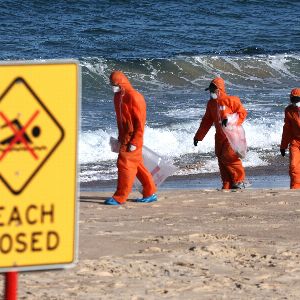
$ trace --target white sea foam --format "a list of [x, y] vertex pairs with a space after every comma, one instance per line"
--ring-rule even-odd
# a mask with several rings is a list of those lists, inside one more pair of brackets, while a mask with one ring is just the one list
[[177, 175], [189, 175], [194, 174], [209, 173], [216, 172], [219, 170], [218, 163], [217, 159], [208, 159], [204, 162], [206, 163], [202, 166], [196, 166], [191, 168], [185, 169], [180, 169], [174, 174]]
[[[217, 172], [218, 168], [217, 160], [214, 156], [214, 137], [215, 129], [213, 128], [209, 131], [203, 141], [199, 142], [197, 148], [193, 144], [193, 138], [198, 126], [197, 122], [191, 122], [173, 126], [169, 128], [154, 128], [146, 127], [145, 132], [144, 141], [145, 145], [166, 158], [180, 161], [181, 157], [188, 154], [193, 156], [196, 161], [198, 156], [202, 162], [200, 167], [184, 168], [179, 169], [176, 175], [182, 175]], [[80, 156], [79, 161], [84, 166], [88, 164], [88, 168], [83, 168], [80, 175], [81, 182], [116, 179], [117, 171], [115, 164], [118, 155], [110, 151], [109, 140], [110, 136], [116, 136], [116, 132], [112, 131], [99, 130], [82, 133], [80, 139]], [[247, 120], [244, 125], [249, 150], [246, 157], [243, 161], [243, 165], [247, 167], [264, 166], [268, 163], [261, 157], [264, 149], [275, 153], [278, 149], [280, 143], [283, 123], [279, 122], [274, 122], [270, 124], [264, 123], [264, 120], [256, 120], [255, 124]], [[207, 159], [203, 159], [204, 153]]]
[[196, 108], [177, 108], [175, 109], [171, 109], [167, 111], [161, 112], [161, 114], [166, 116], [171, 117], [175, 119], [182, 119], [186, 120], [187, 116], [189, 116], [189, 118], [193, 118], [198, 117], [200, 118], [201, 115], [204, 115], [206, 109], [202, 108], [203, 109], [199, 108], [195, 109]]
[[[190, 168], [186, 169], [179, 169], [176, 173], [175, 175], [185, 175], [198, 174], [207, 173], [218, 172], [219, 170], [217, 159], [213, 158], [215, 159], [207, 159], [204, 164], [203, 166]], [[259, 155], [257, 152], [252, 151], [248, 151], [246, 158], [243, 161], [243, 166], [245, 167], [249, 167], [264, 166], [268, 165]]]
[[92, 170], [90, 169], [83, 171], [80, 172], [80, 182], [87, 182], [105, 180], [109, 180], [116, 179], [117, 177], [117, 169], [116, 167], [112, 167], [108, 170], [104, 170], [102, 169], [96, 170]]
[[[193, 147], [193, 138], [198, 127], [198, 122], [190, 122], [183, 124], [178, 124], [168, 128], [154, 128], [146, 127], [144, 139], [144, 144], [156, 152], [168, 158], [179, 158], [183, 155], [197, 153], [212, 153], [214, 150], [214, 127], [210, 130], [202, 142], [199, 142], [198, 147]], [[79, 160], [81, 164], [96, 163], [116, 159], [116, 154], [111, 152], [109, 144], [109, 136], [116, 136], [116, 132], [112, 131], [99, 130], [84, 132], [80, 135]], [[246, 121], [244, 124], [248, 146], [252, 151], [259, 150], [258, 151], [276, 148], [280, 144], [283, 123], [274, 121], [273, 123], [266, 124], [263, 119], [254, 122]]]
[[79, 162], [82, 164], [94, 163], [98, 163], [112, 159], [116, 159], [117, 155], [111, 151], [109, 143], [109, 139], [113, 134], [114, 136], [117, 134], [112, 131], [111, 132], [100, 129], [95, 131], [90, 131], [81, 133], [80, 137], [79, 152]]
[[248, 150], [246, 157], [243, 161], [243, 166], [246, 167], [250, 167], [265, 166], [269, 164], [261, 158], [259, 153], [254, 151], [255, 150], [250, 150], [249, 152]]
[[283, 121], [279, 121], [273, 120], [273, 122], [266, 124], [263, 119], [259, 119], [252, 122], [248, 121], [244, 122], [244, 127], [246, 135], [247, 143], [248, 147], [253, 149], [262, 150], [272, 149], [280, 145], [283, 125]]

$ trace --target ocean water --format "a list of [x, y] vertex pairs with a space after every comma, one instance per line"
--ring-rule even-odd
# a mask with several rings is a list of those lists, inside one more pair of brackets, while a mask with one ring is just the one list
[[245, 167], [267, 166], [280, 161], [278, 150], [281, 138], [284, 110], [288, 103], [290, 90], [300, 84], [300, 1], [286, 1], [233, 0], [225, 1], [136, 1], [125, 0], [107, 1], [38, 1], [8, 1], [2, 2], [0, 10], [2, 18], [0, 60], [12, 60], [72, 58], [78, 59], [82, 68], [82, 103], [79, 160], [81, 166], [80, 179], [82, 183], [116, 179], [116, 154], [111, 152], [108, 142], [110, 136], [118, 136], [112, 100], [113, 96], [108, 79], [111, 72], [116, 69], [121, 70], [128, 76], [133, 86], [145, 96], [147, 103], [147, 123], [145, 133], [145, 145], [171, 160], [179, 167], [177, 175], [184, 175], [215, 172], [218, 168], [214, 153], [214, 128], [197, 147], [193, 147], [193, 138], [205, 109], [209, 96], [204, 90], [214, 76], [221, 76], [226, 80], [228, 94], [239, 95], [249, 114], [244, 124], [249, 150], [244, 163]]

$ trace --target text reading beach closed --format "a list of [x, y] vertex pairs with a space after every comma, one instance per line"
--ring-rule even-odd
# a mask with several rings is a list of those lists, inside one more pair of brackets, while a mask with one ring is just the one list
[[0, 65], [0, 268], [4, 270], [14, 268], [22, 270], [29, 269], [44, 269], [72, 264], [76, 257], [76, 220], [77, 148], [79, 85], [79, 67], [76, 61], [41, 62], [6, 64]]

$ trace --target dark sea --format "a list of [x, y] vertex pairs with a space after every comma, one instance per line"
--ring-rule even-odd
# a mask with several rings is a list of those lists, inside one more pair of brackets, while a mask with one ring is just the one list
[[[243, 163], [247, 168], [275, 168], [284, 162], [279, 155], [279, 146], [282, 132], [284, 109], [289, 104], [289, 93], [292, 88], [300, 86], [300, 1], [285, 0], [273, 1], [246, 0], [210, 1], [146, 1], [98, 1], [94, 0], [88, 1], [11, 1], [1, 1], [1, 33], [0, 60], [14, 60], [61, 59], [70, 58], [79, 60], [82, 70], [82, 101], [79, 161], [81, 166], [80, 181], [88, 188], [116, 178], [116, 155], [110, 151], [109, 136], [118, 136], [112, 100], [113, 96], [108, 79], [113, 70], [122, 70], [129, 78], [135, 88], [145, 95], [147, 103], [147, 123], [145, 133], [145, 145], [174, 162], [179, 169], [176, 175], [183, 176], [216, 172], [218, 168], [214, 153], [214, 130], [213, 127], [199, 147], [193, 147], [193, 138], [210, 96], [203, 90], [215, 76], [221, 76], [226, 80], [228, 94], [239, 95], [249, 114], [244, 126], [248, 144], [248, 154]], [[288, 185], [286, 176], [283, 186]]]

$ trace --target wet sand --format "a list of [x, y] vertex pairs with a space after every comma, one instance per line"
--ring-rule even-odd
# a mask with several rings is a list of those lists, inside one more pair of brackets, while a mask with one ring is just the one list
[[[269, 165], [265, 166], [249, 167], [245, 167], [246, 177], [246, 181], [251, 184], [251, 188], [258, 189], [288, 189], [290, 184], [288, 159], [280, 157], [273, 157], [268, 160]], [[198, 173], [196, 174], [169, 176], [160, 188], [160, 190], [177, 189], [179, 188], [196, 190], [203, 189], [212, 189], [221, 188], [222, 185], [219, 171], [209, 173]], [[100, 181], [81, 182], [80, 187], [83, 192], [94, 191], [99, 191], [100, 186], [102, 191], [109, 191], [113, 192], [116, 188], [117, 182], [116, 180], [104, 180]], [[186, 166], [186, 168], [195, 168], [200, 170], [201, 168], [194, 165], [192, 166]]]
[[[75, 269], [21, 273], [19, 280], [19, 299], [182, 299], [300, 299], [300, 190], [267, 190], [220, 191], [212, 190], [176, 190], [159, 192], [159, 201], [149, 204], [140, 204], [129, 201], [125, 206], [113, 207], [102, 205], [103, 201], [111, 193], [99, 192], [81, 192], [80, 217], [79, 261]], [[138, 194], [132, 194], [133, 199]]]

